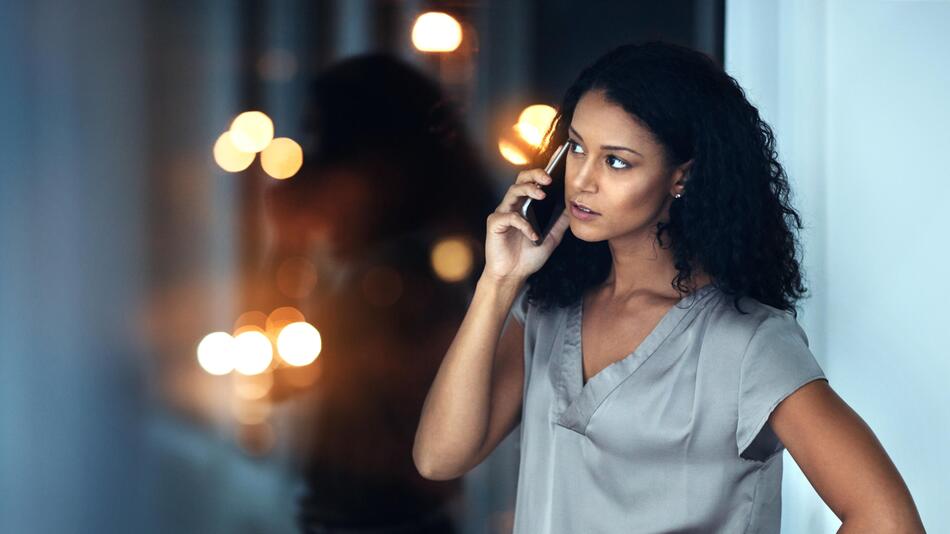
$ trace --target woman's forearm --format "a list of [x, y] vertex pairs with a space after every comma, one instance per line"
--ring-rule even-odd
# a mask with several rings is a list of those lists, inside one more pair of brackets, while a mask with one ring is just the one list
[[495, 353], [506, 318], [523, 282], [503, 282], [482, 278], [478, 283], [473, 297], [462, 323], [442, 362], [425, 400], [413, 447], [413, 457], [418, 470], [426, 478], [443, 479], [458, 476], [478, 453], [488, 431], [491, 403], [491, 379]]

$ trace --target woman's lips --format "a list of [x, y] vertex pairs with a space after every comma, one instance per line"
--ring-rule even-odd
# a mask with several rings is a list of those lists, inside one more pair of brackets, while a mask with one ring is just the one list
[[588, 221], [600, 215], [596, 213], [589, 213], [579, 209], [577, 205], [572, 202], [571, 205], [571, 212], [574, 217], [580, 220]]

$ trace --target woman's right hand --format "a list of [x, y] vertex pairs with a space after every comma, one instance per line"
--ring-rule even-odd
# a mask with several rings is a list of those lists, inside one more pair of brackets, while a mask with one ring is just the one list
[[569, 224], [569, 215], [566, 207], [561, 213], [541, 245], [534, 245], [535, 233], [530, 224], [520, 213], [520, 209], [527, 196], [536, 199], [544, 199], [545, 193], [539, 185], [549, 185], [553, 179], [540, 168], [521, 170], [514, 184], [510, 186], [498, 207], [487, 217], [486, 248], [486, 262], [484, 274], [496, 280], [512, 280], [521, 282], [541, 268], [559, 244]]

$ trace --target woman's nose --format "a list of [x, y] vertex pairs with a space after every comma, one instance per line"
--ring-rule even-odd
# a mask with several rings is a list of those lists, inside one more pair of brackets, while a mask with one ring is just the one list
[[[568, 179], [575, 190], [582, 190], [587, 191], [592, 190], [596, 190], [596, 178], [595, 174], [589, 167], [589, 162], [584, 163], [576, 166], [572, 169], [567, 169], [568, 173]], [[570, 174], [572, 170], [574, 174]]]

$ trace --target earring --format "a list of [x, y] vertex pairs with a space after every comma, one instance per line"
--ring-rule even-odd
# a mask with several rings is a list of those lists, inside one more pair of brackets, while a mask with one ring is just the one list
[[678, 194], [674, 195], [674, 198], [678, 199], [681, 198], [682, 194], [680, 193], [676, 193]]

